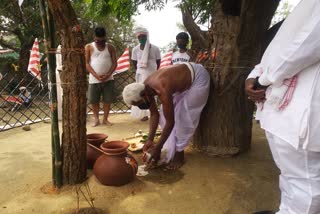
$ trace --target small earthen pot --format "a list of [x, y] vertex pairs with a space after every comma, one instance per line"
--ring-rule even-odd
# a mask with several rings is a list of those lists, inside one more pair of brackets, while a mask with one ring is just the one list
[[[91, 146], [87, 145], [87, 150], [86, 154], [87, 166], [88, 169], [92, 169], [94, 164], [96, 160], [102, 153], [96, 149], [92, 148]], [[105, 141], [108, 136], [104, 134], [100, 133], [93, 133], [87, 135], [87, 143], [89, 143], [94, 146], [98, 148], [100, 148], [100, 145], [105, 142]]]
[[120, 186], [128, 183], [134, 179], [137, 173], [138, 165], [135, 159], [131, 155], [127, 154], [127, 148], [129, 147], [129, 143], [121, 141], [112, 141], [101, 144], [101, 149], [106, 153], [99, 157], [96, 161], [94, 165], [93, 171], [96, 177], [100, 182], [101, 184], [111, 186]]

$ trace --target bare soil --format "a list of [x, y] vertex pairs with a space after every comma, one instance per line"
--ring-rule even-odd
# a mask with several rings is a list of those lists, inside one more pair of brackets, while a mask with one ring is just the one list
[[[271, 156], [263, 131], [256, 124], [253, 129], [254, 136], [251, 151], [232, 158], [222, 158], [210, 157], [195, 150], [190, 146], [186, 152], [186, 164], [178, 171], [164, 171], [160, 169], [152, 171], [146, 177], [138, 177], [132, 182], [121, 187], [103, 186], [97, 181], [92, 172], [88, 170], [88, 183], [97, 212], [92, 212], [89, 204], [81, 192], [88, 198], [90, 195], [83, 184], [76, 186], [68, 186], [57, 191], [51, 188], [51, 149], [50, 124], [41, 122], [31, 125], [31, 131], [24, 131], [22, 127], [0, 132], [0, 213], [21, 213], [25, 214], [32, 213], [62, 213], [75, 213], [79, 206], [79, 213], [144, 214], [248, 214], [258, 210], [271, 209], [276, 210], [279, 204], [278, 173]], [[109, 140], [120, 140], [131, 136], [140, 129], [144, 131], [148, 130], [148, 122], [141, 122], [132, 118], [127, 114], [111, 115], [110, 119], [115, 125], [110, 127], [102, 125], [94, 128], [90, 126], [93, 121], [88, 120], [87, 133], [101, 132], [109, 135]], [[140, 154], [135, 154], [136, 159], [140, 162]]]

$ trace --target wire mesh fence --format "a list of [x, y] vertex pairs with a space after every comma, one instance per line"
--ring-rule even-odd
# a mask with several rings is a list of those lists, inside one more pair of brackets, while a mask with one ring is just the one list
[[[46, 120], [50, 119], [50, 114], [49, 101], [50, 103], [47, 73], [42, 73], [41, 81], [35, 77], [26, 72], [25, 74], [13, 74], [9, 72], [1, 72], [0, 89], [0, 131], [2, 131], [13, 128]], [[125, 113], [129, 111], [129, 107], [122, 100], [121, 92], [126, 85], [135, 81], [135, 73], [128, 71], [130, 72], [125, 72], [114, 75], [115, 83], [116, 102], [111, 105], [111, 113]], [[90, 114], [93, 112], [89, 104], [87, 113]]]

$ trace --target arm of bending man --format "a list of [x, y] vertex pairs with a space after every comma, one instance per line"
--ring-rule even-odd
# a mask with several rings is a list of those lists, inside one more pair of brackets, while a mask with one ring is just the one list
[[[151, 153], [151, 157], [149, 161], [149, 164], [153, 159], [156, 163], [160, 158], [161, 150], [166, 141], [170, 135], [174, 126], [175, 121], [174, 120], [174, 111], [173, 98], [172, 96], [165, 87], [163, 87], [159, 90], [162, 92], [159, 97], [161, 101], [163, 110], [163, 112], [166, 122], [161, 135], [159, 141], [156, 146], [152, 151]], [[150, 127], [149, 138], [149, 142], [153, 142], [153, 141], [159, 121], [159, 114], [156, 105], [153, 105], [150, 109], [151, 116], [150, 117]]]

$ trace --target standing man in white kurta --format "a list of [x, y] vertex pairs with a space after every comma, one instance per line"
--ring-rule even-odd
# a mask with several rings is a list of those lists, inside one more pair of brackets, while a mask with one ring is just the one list
[[[158, 47], [150, 43], [149, 37], [147, 29], [140, 27], [135, 28], [135, 33], [140, 44], [133, 48], [132, 53], [131, 59], [133, 64], [136, 71], [136, 83], [142, 83], [154, 72], [160, 67], [160, 63], [161, 59], [160, 51]], [[132, 106], [131, 115], [136, 118], [141, 119], [142, 122], [148, 120], [149, 110], [142, 110], [135, 106]]]
[[99, 104], [102, 95], [103, 101], [103, 105], [104, 113], [103, 124], [112, 125], [112, 124], [108, 119], [110, 108], [111, 103], [113, 103], [115, 99], [114, 88], [114, 84], [113, 73], [117, 65], [117, 60], [115, 48], [110, 44], [106, 42], [106, 30], [102, 27], [98, 27], [94, 29], [94, 33], [95, 31], [94, 42], [87, 44], [85, 48], [86, 63], [86, 67], [89, 73], [89, 87], [88, 98], [89, 102], [92, 106], [93, 113], [94, 117], [93, 127], [100, 125], [99, 116]]
[[273, 40], [268, 47], [261, 61], [250, 74], [246, 82], [246, 91], [250, 99], [256, 101], [258, 105], [256, 116], [265, 131], [275, 162], [281, 172], [279, 182], [281, 193], [281, 202], [278, 214], [320, 214], [320, 78], [319, 74], [320, 70], [320, 0], [302, 0], [284, 22]]

